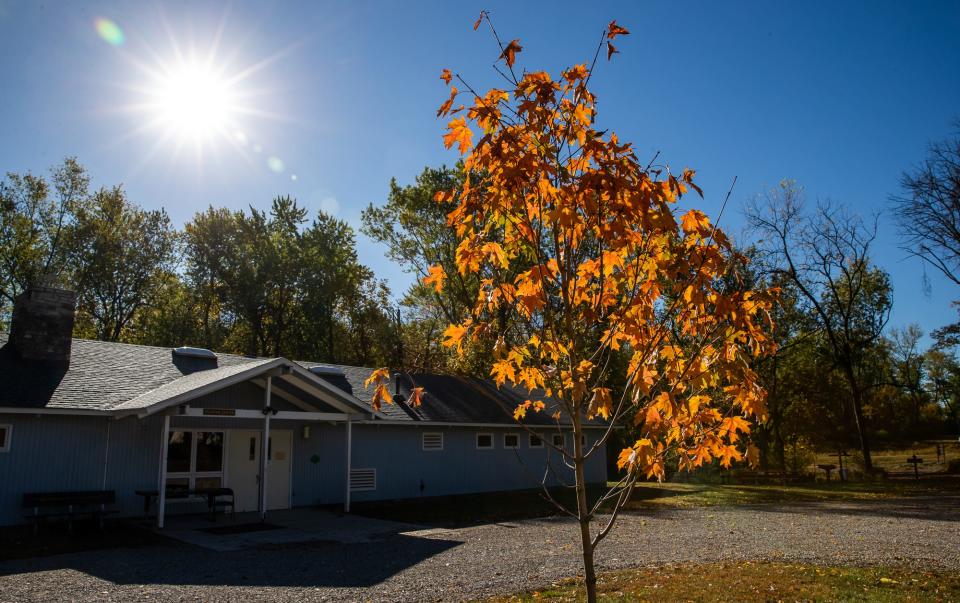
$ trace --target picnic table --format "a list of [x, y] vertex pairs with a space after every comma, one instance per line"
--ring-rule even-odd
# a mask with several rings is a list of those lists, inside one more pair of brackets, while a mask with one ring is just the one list
[[816, 466], [820, 469], [825, 471], [826, 475], [826, 481], [829, 482], [830, 480], [831, 472], [836, 469], [836, 465], [830, 464], [820, 464]]
[[908, 458], [906, 462], [913, 464], [914, 467], [915, 479], [919, 479], [918, 465], [923, 463], [925, 461], [915, 454]]
[[[225, 510], [228, 506], [231, 511], [231, 515], [235, 518], [234, 493], [232, 489], [220, 487], [221, 488], [205, 488], [190, 490], [186, 491], [188, 496], [202, 497], [206, 499], [207, 507], [211, 514], [211, 520], [216, 521], [216, 511], [219, 507]], [[154, 500], [159, 498], [159, 491], [156, 489], [139, 489], [134, 492], [144, 499], [144, 515], [148, 516]], [[172, 490], [168, 488], [167, 492], [168, 498]]]

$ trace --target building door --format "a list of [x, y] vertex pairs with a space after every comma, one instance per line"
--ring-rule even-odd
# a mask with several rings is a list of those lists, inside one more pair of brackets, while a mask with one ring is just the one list
[[[230, 438], [227, 487], [233, 488], [237, 512], [253, 512], [259, 509], [260, 481], [261, 431], [231, 431]], [[290, 462], [292, 437], [289, 431], [272, 431], [270, 437], [268, 457], [267, 510], [288, 509], [290, 493]]]

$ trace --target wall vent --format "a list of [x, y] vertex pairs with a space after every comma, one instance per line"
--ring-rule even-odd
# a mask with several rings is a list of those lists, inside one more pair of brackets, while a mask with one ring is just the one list
[[439, 451], [443, 450], [443, 433], [439, 432], [426, 432], [422, 434], [422, 450], [427, 451]]
[[376, 490], [377, 480], [377, 470], [374, 468], [363, 468], [359, 469], [351, 469], [350, 478], [350, 491], [371, 491]]

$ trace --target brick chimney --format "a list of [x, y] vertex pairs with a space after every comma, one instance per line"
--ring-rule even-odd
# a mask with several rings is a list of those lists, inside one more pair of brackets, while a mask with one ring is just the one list
[[73, 291], [58, 288], [45, 283], [39, 283], [32, 286], [16, 298], [14, 305], [9, 342], [21, 359], [51, 366], [65, 367], [69, 366], [75, 310], [76, 296]]

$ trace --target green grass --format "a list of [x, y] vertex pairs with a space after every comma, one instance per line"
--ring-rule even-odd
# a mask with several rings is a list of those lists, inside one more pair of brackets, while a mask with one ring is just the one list
[[[885, 603], [902, 602], [952, 601], [960, 599], [960, 574], [888, 567], [882, 568], [831, 567], [769, 562], [729, 562], [706, 564], [688, 564], [605, 573], [599, 575], [598, 586], [601, 601], [691, 601], [695, 602], [726, 601], [758, 602], [765, 601], [865, 601]], [[583, 581], [565, 580], [544, 590], [488, 600], [492, 603], [547, 601], [560, 603], [583, 600]]]
[[[917, 467], [920, 474], [928, 474], [942, 472], [947, 469], [947, 462], [937, 462], [935, 443], [925, 441], [904, 447], [892, 448], [879, 448], [872, 451], [871, 456], [874, 466], [893, 474], [913, 474], [914, 468], [912, 464], [907, 462], [908, 458], [915, 454], [925, 461]], [[818, 453], [814, 464], [808, 470], [814, 472], [817, 464], [838, 464], [838, 458], [836, 453]], [[944, 441], [947, 445], [947, 461], [960, 458], [960, 445], [955, 441]], [[856, 468], [851, 461], [853, 456], [844, 457], [844, 464]], [[823, 470], [816, 470], [819, 479], [823, 477]], [[849, 453], [854, 454], [856, 450], [850, 449]], [[833, 478], [836, 479], [836, 471]]]
[[840, 500], [866, 500], [910, 496], [960, 492], [960, 478], [951, 478], [945, 476], [937, 479], [909, 480], [888, 480], [869, 482], [840, 483], [835, 481], [793, 485], [766, 484], [762, 485], [732, 484], [646, 483], [637, 486], [629, 504], [631, 508], [667, 507], [682, 508], [702, 506], [756, 504], [794, 502], [810, 502]]
[[[888, 480], [841, 484], [837, 482], [790, 485], [735, 485], [645, 482], [635, 488], [628, 510], [647, 510], [661, 508], [685, 508], [706, 506], [828, 501], [835, 500], [864, 500], [960, 492], [960, 477], [940, 476], [919, 480]], [[463, 496], [429, 497], [421, 499], [370, 503], [354, 503], [353, 512], [360, 515], [427, 526], [452, 528], [556, 515], [558, 510], [544, 498], [540, 490], [484, 493]], [[572, 509], [575, 504], [572, 491], [554, 491], [555, 498]], [[588, 498], [592, 501], [602, 493], [593, 488]]]

